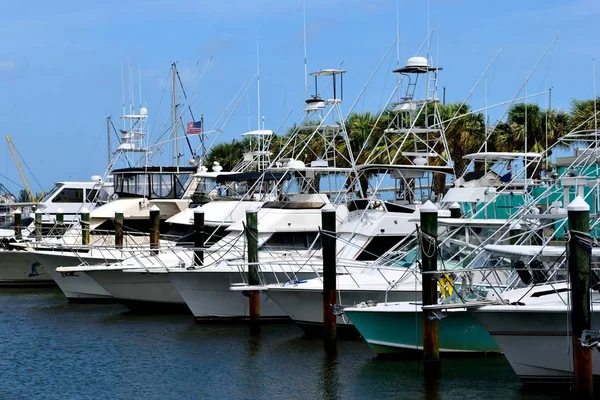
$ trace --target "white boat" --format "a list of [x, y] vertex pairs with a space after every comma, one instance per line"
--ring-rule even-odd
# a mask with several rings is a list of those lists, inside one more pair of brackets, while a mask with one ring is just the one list
[[[501, 349], [514, 371], [524, 383], [539, 384], [572, 383], [573, 371], [572, 336], [570, 332], [569, 309], [569, 300], [570, 292], [567, 283], [548, 285], [540, 285], [533, 288], [525, 288], [503, 293], [502, 298], [512, 304], [490, 305], [470, 309], [470, 314], [485, 327]], [[600, 298], [597, 293], [592, 293], [592, 320], [600, 319]], [[593, 375], [600, 378], [600, 354], [593, 350]]]
[[110, 302], [115, 301], [110, 293], [84, 272], [73, 272], [61, 273], [55, 269], [62, 266], [77, 265], [84, 263], [90, 265], [106, 265], [124, 259], [128, 254], [123, 252], [118, 249], [87, 246], [47, 246], [27, 247], [26, 249], [32, 259], [38, 262], [41, 268], [50, 276], [70, 302]]
[[[48, 240], [53, 243], [73, 244], [80, 236], [74, 235], [64, 228], [66, 232], [58, 231], [54, 215], [58, 212], [64, 213], [64, 221], [65, 225], [78, 221], [78, 215], [84, 207], [92, 210], [113, 191], [110, 183], [103, 183], [101, 179], [96, 177], [92, 182], [58, 182], [52, 191], [47, 194], [41, 202], [36, 205], [42, 214], [42, 231], [54, 236]], [[31, 238], [25, 237], [23, 243], [8, 243], [0, 253], [0, 286], [46, 286], [55, 284], [50, 274], [45, 269], [25, 248], [31, 246], [33, 242]], [[27, 231], [32, 236], [34, 228], [30, 226]], [[34, 221], [31, 217], [24, 217], [29, 221]]]

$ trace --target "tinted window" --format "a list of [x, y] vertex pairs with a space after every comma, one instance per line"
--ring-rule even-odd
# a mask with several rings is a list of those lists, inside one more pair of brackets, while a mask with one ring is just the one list
[[87, 202], [95, 202], [100, 200], [98, 198], [97, 200], [98, 190], [96, 189], [87, 189], [86, 192], [86, 196]]
[[60, 191], [57, 195], [52, 201], [54, 203], [83, 203], [83, 189], [73, 189], [67, 188]]

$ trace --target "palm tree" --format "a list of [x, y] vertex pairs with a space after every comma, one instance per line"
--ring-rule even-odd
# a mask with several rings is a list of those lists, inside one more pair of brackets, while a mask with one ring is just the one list
[[230, 171], [241, 162], [243, 158], [243, 154], [247, 144], [244, 140], [242, 141], [233, 140], [232, 142], [223, 142], [212, 146], [206, 158], [209, 166], [216, 161], [220, 163], [224, 171]]
[[[462, 176], [466, 171], [467, 163], [464, 157], [468, 154], [480, 151], [485, 139], [486, 132], [484, 116], [480, 113], [472, 113], [470, 106], [464, 104], [453, 103], [444, 105], [437, 105], [440, 116], [441, 122], [450, 154], [446, 154], [445, 150], [441, 148], [437, 150], [443, 158], [452, 160], [454, 167], [454, 172], [456, 176]], [[435, 193], [440, 194], [445, 192], [446, 175], [442, 174], [437, 174], [434, 178], [433, 188]], [[439, 164], [444, 161], [441, 159], [436, 159], [433, 164]]]
[[[538, 105], [519, 103], [512, 106], [509, 110], [507, 121], [498, 124], [493, 134], [494, 144], [499, 151], [523, 151], [543, 153], [553, 146], [569, 131], [569, 127], [572, 122], [568, 113], [560, 110], [548, 110], [542, 111]], [[531, 164], [528, 168], [528, 176], [539, 178], [542, 168]], [[527, 149], [525, 149], [525, 130], [527, 134]]]
[[571, 103], [571, 111], [570, 130], [580, 131], [583, 130], [596, 130], [597, 119], [599, 116], [595, 115], [595, 109], [597, 114], [600, 109], [600, 97], [598, 97], [595, 103], [594, 99], [582, 100], [573, 99]]

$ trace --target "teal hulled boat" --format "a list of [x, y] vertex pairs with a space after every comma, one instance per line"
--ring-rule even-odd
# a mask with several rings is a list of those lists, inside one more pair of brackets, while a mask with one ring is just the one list
[[[370, 306], [345, 308], [344, 313], [355, 326], [376, 354], [381, 355], [399, 355], [414, 352], [422, 351], [423, 336], [422, 332], [423, 324], [421, 304], [412, 302], [402, 302], [398, 303], [389, 303]], [[440, 353], [499, 353], [500, 349], [486, 329], [465, 310], [461, 309], [455, 309], [444, 312], [445, 317], [439, 320], [439, 347]]]

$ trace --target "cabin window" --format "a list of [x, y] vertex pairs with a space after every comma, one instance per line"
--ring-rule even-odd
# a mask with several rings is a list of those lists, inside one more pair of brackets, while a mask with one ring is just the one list
[[57, 194], [55, 198], [53, 199], [53, 203], [83, 203], [83, 189], [65, 188]]
[[99, 201], [98, 197], [97, 199], [98, 194], [98, 190], [96, 189], [87, 189], [86, 192], [86, 196], [87, 202], [92, 203]]
[[396, 236], [376, 236], [371, 239], [367, 245], [359, 255], [356, 259], [362, 261], [375, 260], [396, 245], [404, 238]]
[[261, 248], [284, 249], [307, 249], [314, 243], [313, 249], [320, 249], [320, 240], [314, 241], [317, 237], [317, 232], [276, 232], [271, 236]]
[[115, 192], [121, 195], [130, 195], [139, 196], [143, 197], [148, 196], [148, 179], [147, 175], [143, 174], [137, 175], [115, 175]]
[[176, 175], [174, 176], [175, 180], [175, 197], [180, 199], [183, 195], [193, 176], [192, 174], [183, 174], [181, 175]]
[[152, 198], [174, 198], [172, 193], [173, 189], [172, 184], [172, 175], [166, 174], [152, 174]]

